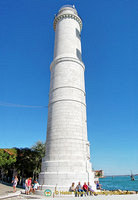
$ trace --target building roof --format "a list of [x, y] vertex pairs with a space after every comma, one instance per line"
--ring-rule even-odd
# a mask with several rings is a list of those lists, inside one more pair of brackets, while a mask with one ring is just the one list
[[16, 153], [15, 149], [0, 149], [1, 150], [5, 151], [6, 152], [10, 155], [15, 155], [16, 157]]

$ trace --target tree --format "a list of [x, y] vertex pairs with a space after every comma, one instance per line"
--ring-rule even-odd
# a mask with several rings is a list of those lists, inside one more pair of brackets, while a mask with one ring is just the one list
[[4, 176], [8, 177], [12, 176], [13, 170], [15, 166], [16, 160], [16, 156], [17, 154], [16, 149], [0, 149], [0, 169], [1, 173], [0, 175], [2, 179], [2, 181]]
[[45, 153], [45, 144], [39, 141], [34, 145], [33, 145], [31, 149], [29, 148], [27, 148], [17, 149], [17, 155], [16, 168], [18, 172], [18, 176], [19, 174], [22, 178], [25, 177], [33, 177], [33, 179], [37, 178], [41, 170], [41, 167], [42, 157], [44, 157]]
[[16, 150], [14, 149], [10, 149], [10, 151], [6, 149], [0, 149], [0, 167], [8, 166], [16, 162]]
[[21, 149], [17, 149], [17, 155], [16, 168], [19, 176], [20, 175], [22, 177], [32, 177], [33, 175], [33, 171], [35, 168], [35, 158], [36, 156], [34, 152], [32, 152], [32, 150], [28, 148], [23, 148]]
[[33, 148], [30, 148], [34, 151], [38, 152], [38, 153], [42, 160], [42, 157], [46, 156], [45, 155], [45, 151], [46, 143], [44, 143], [40, 141], [37, 141], [39, 142], [35, 142], [37, 143], [31, 147]]
[[42, 158], [44, 157], [45, 153], [45, 143], [39, 141], [34, 145], [33, 144], [32, 148], [23, 148], [5, 149], [0, 149], [0, 172], [1, 170], [3, 175], [4, 173], [6, 177], [8, 177], [12, 178], [13, 174], [13, 172], [14, 170], [21, 179], [22, 181], [22, 178], [29, 177], [38, 178], [39, 172], [40, 174], [41, 168]]
[[41, 170], [41, 167], [42, 159], [45, 155], [45, 150], [46, 144], [40, 141], [37, 141], [39, 142], [35, 142], [37, 143], [31, 147], [33, 148], [31, 148], [34, 153], [35, 151], [35, 168], [33, 174], [34, 178], [38, 177], [39, 174]]

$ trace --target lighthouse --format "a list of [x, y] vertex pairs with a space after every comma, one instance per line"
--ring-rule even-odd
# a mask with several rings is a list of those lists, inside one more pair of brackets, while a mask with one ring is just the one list
[[54, 57], [50, 67], [51, 74], [50, 85], [47, 128], [46, 149], [46, 154], [42, 161], [41, 172], [38, 179], [45, 189], [68, 191], [73, 182], [77, 185], [79, 181], [83, 186], [84, 182], [89, 182], [95, 190], [94, 173], [92, 170], [92, 165], [90, 161], [90, 149], [87, 134], [86, 102], [85, 84], [84, 77], [85, 67], [82, 61], [81, 40], [82, 21], [77, 12], [74, 6], [67, 5], [62, 7], [54, 18], [53, 28], [54, 27], [55, 34]]

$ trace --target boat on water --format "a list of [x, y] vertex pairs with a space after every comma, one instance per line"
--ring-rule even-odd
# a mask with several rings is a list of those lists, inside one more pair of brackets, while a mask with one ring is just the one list
[[130, 178], [131, 176], [131, 181], [134, 181], [135, 179], [133, 174], [132, 173], [131, 171], [131, 175]]

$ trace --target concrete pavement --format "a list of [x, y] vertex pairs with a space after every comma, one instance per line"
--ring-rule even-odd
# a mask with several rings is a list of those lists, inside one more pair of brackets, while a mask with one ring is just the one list
[[90, 196], [76, 197], [66, 196], [54, 197], [49, 197], [34, 195], [29, 195], [21, 194], [21, 190], [22, 191], [24, 190], [20, 188], [17, 188], [17, 192], [15, 193], [13, 193], [13, 189], [12, 186], [8, 186], [3, 184], [0, 184], [0, 200], [2, 199], [13, 200], [17, 200], [19, 199], [26, 200], [30, 199], [35, 200], [41, 199], [46, 200], [138, 200], [138, 194], [124, 195], [107, 195]]

